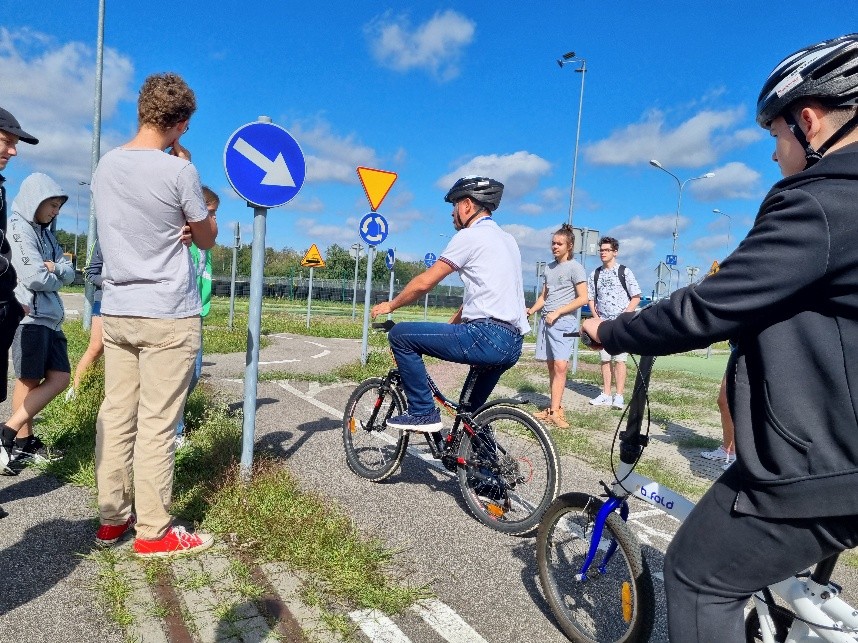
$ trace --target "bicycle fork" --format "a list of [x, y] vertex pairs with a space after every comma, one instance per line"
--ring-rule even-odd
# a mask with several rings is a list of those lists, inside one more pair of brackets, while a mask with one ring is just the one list
[[[587, 573], [595, 558], [604, 531], [605, 521], [619, 507], [621, 519], [625, 522], [629, 514], [628, 503], [623, 499], [611, 496], [602, 506], [597, 513], [590, 540], [588, 552], [577, 578], [581, 582], [587, 582]], [[609, 563], [617, 548], [617, 542], [612, 539], [597, 569], [600, 574], [604, 574]]]

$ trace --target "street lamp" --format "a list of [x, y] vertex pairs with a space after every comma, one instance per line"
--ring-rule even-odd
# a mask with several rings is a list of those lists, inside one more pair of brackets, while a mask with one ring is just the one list
[[713, 213], [722, 215], [727, 217], [728, 221], [727, 244], [727, 252], [729, 255], [731, 243], [731, 216], [717, 208], [712, 210]]
[[575, 145], [574, 149], [572, 179], [570, 191], [570, 198], [568, 224], [572, 226], [573, 217], [575, 184], [576, 180], [578, 151], [579, 145], [585, 79], [586, 71], [586, 60], [582, 58], [576, 58], [576, 53], [574, 51], [564, 54], [556, 63], [562, 68], [567, 64], [573, 63], [580, 64], [580, 67], [576, 68], [574, 72], [581, 73], [581, 83]]
[[668, 170], [657, 160], [651, 159], [649, 162], [652, 166], [665, 172], [671, 176], [676, 181], [679, 190], [673, 235], [672, 255], [676, 255], [676, 250], [678, 235], [678, 225], [681, 206], [682, 193], [686, 184], [691, 181], [711, 178], [715, 176], [714, 172], [710, 172], [700, 176], [692, 177], [682, 181], [674, 174]]
[[78, 245], [79, 225], [80, 203], [80, 194], [82, 186], [89, 185], [89, 182], [83, 181], [78, 181], [77, 200], [76, 216], [74, 249], [75, 263], [75, 268], [77, 268], [78, 262]]

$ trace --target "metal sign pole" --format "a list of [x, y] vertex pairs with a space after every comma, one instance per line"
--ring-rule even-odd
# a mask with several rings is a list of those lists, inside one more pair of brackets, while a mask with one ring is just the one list
[[310, 325], [311, 307], [314, 269], [311, 265], [310, 269], [309, 282], [307, 305], [306, 326], [309, 329]]
[[358, 276], [358, 272], [360, 252], [362, 247], [358, 244], [354, 244], [351, 248], [355, 251], [355, 269], [354, 274], [353, 297], [353, 301], [352, 320], [356, 319], [356, 296]]
[[375, 250], [375, 246], [370, 245], [367, 254], [367, 274], [365, 286], [365, 292], [362, 340], [361, 359], [362, 365], [366, 365], [368, 354], [368, 333], [370, 309], [370, 305], [372, 278], [372, 266]]
[[[388, 301], [390, 301], [393, 299], [394, 283], [394, 272], [392, 269], [390, 272], [389, 290], [389, 294]], [[388, 319], [392, 319], [392, 313], [389, 313], [387, 317]]]
[[237, 267], [237, 254], [240, 244], [240, 224], [236, 221], [235, 228], [235, 236], [233, 248], [231, 274], [230, 299], [230, 305], [228, 323], [229, 331], [233, 330], [235, 303], [236, 277]]
[[428, 313], [428, 299], [429, 293], [427, 292], [424, 299], [424, 321], [428, 320], [427, 319]]
[[243, 480], [249, 481], [252, 471], [257, 393], [257, 385], [261, 323], [266, 224], [267, 208], [254, 207], [254, 215], [248, 325], [243, 414], [242, 452], [240, 466], [240, 473]]

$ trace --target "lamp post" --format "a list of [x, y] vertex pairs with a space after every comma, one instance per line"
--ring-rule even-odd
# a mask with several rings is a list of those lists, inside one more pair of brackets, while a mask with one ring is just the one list
[[710, 172], [700, 176], [692, 177], [682, 181], [674, 174], [665, 168], [659, 161], [653, 159], [649, 161], [652, 166], [663, 171], [668, 174], [676, 181], [678, 188], [678, 198], [673, 235], [672, 255], [676, 255], [676, 251], [678, 235], [678, 225], [681, 207], [682, 192], [686, 184], [691, 181], [711, 178], [715, 176], [714, 172]]
[[571, 227], [573, 219], [574, 201], [575, 186], [577, 170], [577, 163], [581, 124], [585, 78], [586, 72], [586, 60], [582, 58], [576, 58], [576, 53], [574, 51], [564, 54], [556, 63], [562, 68], [567, 64], [573, 63], [580, 64], [580, 67], [576, 68], [574, 72], [581, 73], [581, 83], [575, 145], [573, 159], [573, 166], [569, 208], [568, 223]]
[[712, 210], [713, 213], [722, 215], [727, 217], [728, 221], [727, 244], [727, 252], [729, 255], [731, 244], [731, 222], [732, 220], [730, 215], [716, 208]]
[[78, 262], [78, 246], [79, 226], [80, 204], [80, 194], [82, 186], [89, 185], [88, 181], [78, 181], [77, 199], [75, 232], [74, 252], [75, 260], [75, 268], [77, 268]]

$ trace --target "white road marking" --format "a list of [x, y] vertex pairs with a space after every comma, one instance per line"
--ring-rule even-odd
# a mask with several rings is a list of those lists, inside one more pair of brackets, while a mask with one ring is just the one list
[[664, 515], [665, 512], [659, 509], [652, 508], [652, 509], [631, 512], [629, 513], [628, 520], [640, 519], [641, 518], [658, 515]]
[[357, 610], [349, 613], [349, 616], [360, 628], [373, 643], [410, 643], [410, 639], [397, 627], [393, 621], [378, 610]]
[[637, 520], [629, 521], [637, 527], [639, 536], [641, 532], [653, 536], [663, 539], [669, 543], [673, 539], [673, 534], [655, 529]]
[[316, 359], [328, 355], [332, 352], [331, 351], [326, 349], [319, 353], [311, 356], [311, 359]]
[[261, 365], [270, 365], [275, 364], [290, 363], [302, 361], [299, 359], [283, 359], [285, 360], [263, 361], [259, 361], [258, 364]]
[[426, 599], [411, 605], [410, 610], [416, 613], [428, 624], [446, 641], [450, 643], [487, 643], [485, 639], [482, 637], [451, 608], [437, 599]]
[[327, 348], [327, 346], [323, 344], [307, 340], [304, 342], [321, 348]]

